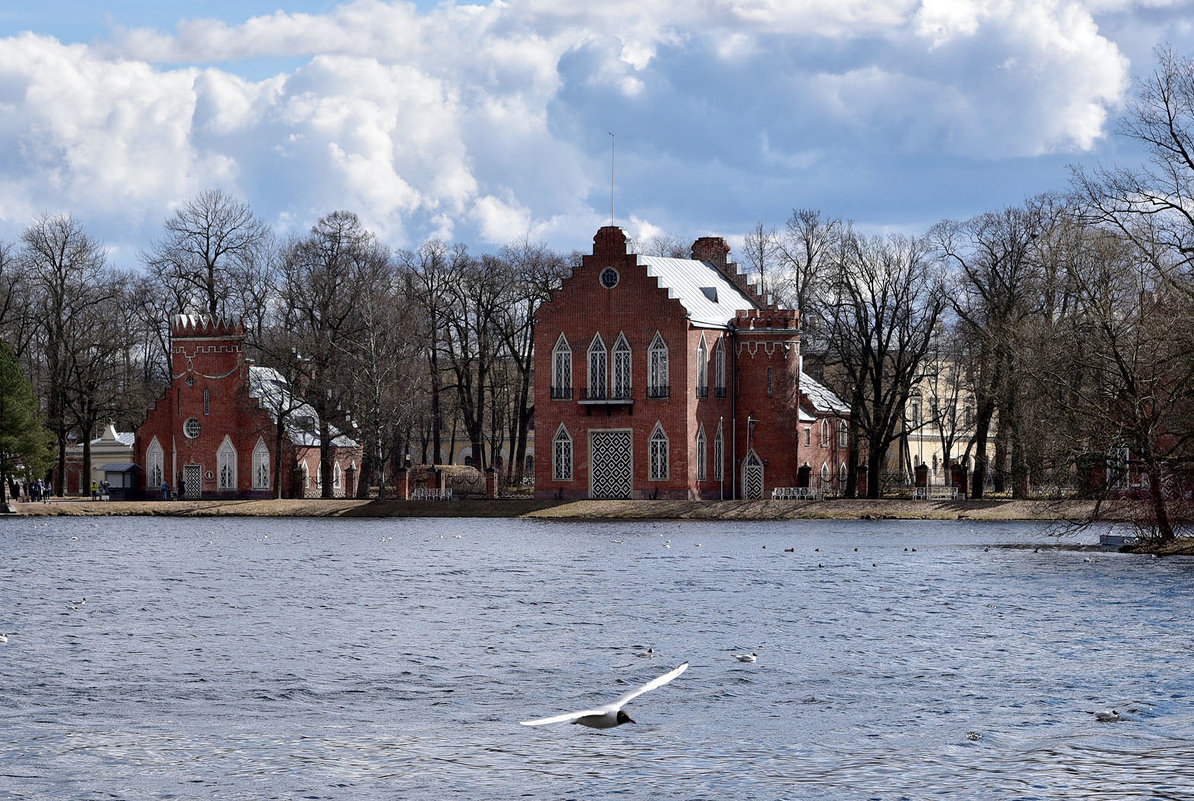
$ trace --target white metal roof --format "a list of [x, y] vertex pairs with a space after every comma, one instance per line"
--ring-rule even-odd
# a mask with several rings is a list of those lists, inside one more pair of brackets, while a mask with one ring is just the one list
[[814, 410], [820, 412], [829, 412], [839, 415], [848, 415], [850, 410], [848, 405], [829, 389], [812, 378], [802, 371], [800, 375], [800, 392], [807, 397]]
[[660, 286], [669, 292], [669, 296], [678, 299], [687, 311], [693, 325], [699, 327], [724, 327], [733, 321], [736, 311], [759, 308], [752, 300], [744, 294], [710, 263], [697, 260], [638, 255], [638, 263], [646, 267], [648, 275], [657, 279]]
[[[286, 412], [286, 434], [295, 445], [319, 447], [319, 418], [314, 408], [292, 394], [289, 384], [281, 373], [273, 368], [251, 365], [249, 372], [249, 395], [258, 400], [262, 408], [267, 410], [273, 420], [277, 420], [279, 410]], [[359, 444], [332, 427], [333, 444], [338, 447], [351, 447]]]

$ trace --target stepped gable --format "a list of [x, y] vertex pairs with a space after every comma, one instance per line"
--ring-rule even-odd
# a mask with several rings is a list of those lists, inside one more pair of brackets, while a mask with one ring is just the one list
[[241, 318], [231, 315], [214, 318], [206, 314], [183, 314], [174, 314], [171, 320], [171, 333], [173, 337], [245, 337], [245, 330]]
[[691, 253], [692, 259], [710, 263], [730, 282], [758, 306], [765, 309], [777, 309], [777, 305], [771, 301], [770, 297], [765, 297], [749, 279], [746, 274], [740, 272], [737, 263], [727, 261], [730, 247], [723, 237], [700, 237], [692, 244]]

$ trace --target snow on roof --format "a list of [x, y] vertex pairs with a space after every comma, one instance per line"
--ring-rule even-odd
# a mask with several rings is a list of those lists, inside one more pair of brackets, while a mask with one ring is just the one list
[[657, 279], [660, 287], [668, 290], [669, 296], [679, 300], [688, 313], [692, 325], [700, 327], [726, 327], [734, 319], [735, 311], [758, 308], [756, 304], [736, 287], [717, 269], [710, 263], [697, 260], [638, 255], [638, 263], [646, 267], [648, 275]]
[[[319, 447], [319, 417], [312, 406], [293, 395], [288, 382], [280, 372], [273, 368], [251, 365], [249, 371], [249, 395], [258, 400], [262, 408], [266, 410], [276, 423], [280, 412], [285, 414], [285, 427], [287, 435], [294, 445]], [[356, 441], [340, 433], [336, 428], [332, 426], [333, 445], [340, 447], [353, 447], [359, 445]]]
[[847, 416], [850, 410], [848, 406], [829, 389], [812, 378], [802, 371], [800, 375], [800, 391], [808, 400], [814, 411]]

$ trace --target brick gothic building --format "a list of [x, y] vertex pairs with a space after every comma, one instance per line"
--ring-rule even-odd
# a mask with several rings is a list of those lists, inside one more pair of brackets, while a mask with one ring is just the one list
[[[284, 497], [320, 497], [318, 420], [313, 409], [292, 396], [288, 385], [277, 370], [255, 366], [244, 355], [244, 328], [238, 321], [226, 319], [216, 321], [205, 315], [174, 315], [171, 328], [172, 382], [135, 434], [133, 460], [145, 470], [146, 495], [156, 498], [164, 481], [175, 491], [181, 488], [186, 498], [269, 498], [275, 494], [279, 410], [285, 410], [281, 452], [281, 478]], [[338, 434], [334, 440], [333, 492], [337, 496], [353, 495], [361, 448], [350, 438]]]
[[[819, 473], [832, 457], [831, 477], [837, 479], [839, 405], [827, 404], [823, 396], [802, 399], [798, 313], [766, 303], [727, 257], [730, 249], [723, 238], [705, 237], [694, 242], [691, 260], [629, 254], [623, 230], [608, 225], [596, 232], [593, 251], [538, 311], [535, 338], [535, 412], [540, 455], [534, 466], [537, 498], [765, 498], [775, 487], [799, 487], [802, 464], [807, 487], [812, 464]], [[805, 432], [826, 417], [835, 435], [825, 440]]]

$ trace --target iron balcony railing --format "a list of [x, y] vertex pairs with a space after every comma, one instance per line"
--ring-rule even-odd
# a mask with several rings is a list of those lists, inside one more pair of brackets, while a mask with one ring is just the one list
[[606, 388], [596, 388], [590, 387], [585, 390], [584, 399], [592, 401], [597, 400], [630, 400], [632, 396], [630, 388], [618, 388], [614, 389]]
[[551, 400], [572, 399], [572, 386], [551, 386]]
[[649, 385], [647, 391], [647, 397], [654, 399], [665, 399], [670, 397], [670, 386], [666, 384], [662, 385]]

